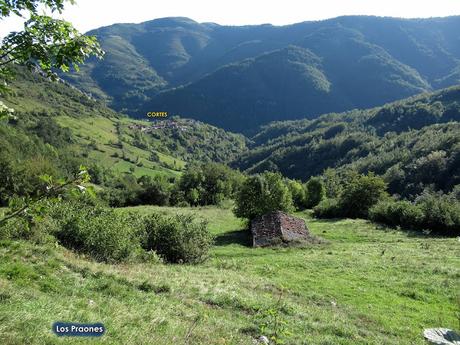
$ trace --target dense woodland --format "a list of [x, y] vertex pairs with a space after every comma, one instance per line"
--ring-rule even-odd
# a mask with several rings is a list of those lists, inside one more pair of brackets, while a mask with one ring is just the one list
[[454, 87], [431, 94], [427, 94], [368, 110], [356, 110], [346, 113], [324, 115], [315, 120], [304, 120], [273, 123], [263, 127], [253, 138], [253, 148], [234, 161], [234, 166], [251, 173], [262, 172], [266, 170], [280, 172], [287, 177], [305, 180], [311, 176], [320, 175], [327, 169], [332, 169], [339, 174], [352, 170], [363, 173], [372, 172], [383, 177], [388, 184], [390, 193], [413, 198], [427, 188], [437, 191], [449, 192], [460, 183], [460, 88]]

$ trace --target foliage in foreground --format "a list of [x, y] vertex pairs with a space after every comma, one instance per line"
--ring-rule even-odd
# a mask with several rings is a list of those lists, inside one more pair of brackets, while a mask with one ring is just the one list
[[11, 16], [24, 21], [24, 30], [11, 32], [3, 38], [0, 47], [1, 62], [0, 67], [0, 80], [2, 84], [0, 88], [0, 94], [10, 91], [5, 82], [13, 79], [13, 72], [11, 68], [14, 64], [21, 64], [38, 69], [52, 78], [58, 78], [53, 69], [59, 69], [66, 73], [72, 67], [78, 70], [79, 66], [91, 55], [102, 59], [103, 53], [95, 36], [86, 36], [79, 33], [69, 22], [39, 13], [44, 9], [61, 13], [64, 8], [64, 0], [23, 0], [21, 1], [1, 1], [0, 6], [0, 19], [2, 20]]
[[213, 242], [213, 239], [207, 228], [207, 223], [203, 220], [197, 220], [193, 215], [185, 215], [163, 216], [159, 214], [154, 214], [144, 218], [144, 238], [146, 239], [143, 246], [145, 250], [150, 251], [152, 250], [169, 262], [176, 263], [199, 263], [206, 259], [208, 251]]
[[0, 228], [0, 239], [27, 239], [40, 242], [49, 241], [51, 235], [65, 247], [87, 255], [98, 261], [117, 262], [140, 260], [151, 257], [150, 252], [154, 252], [168, 262], [177, 263], [197, 263], [205, 260], [212, 242], [212, 237], [208, 231], [206, 222], [201, 221], [190, 215], [176, 215], [172, 217], [154, 213], [144, 217], [139, 216], [96, 205], [90, 205], [75, 201], [65, 201], [52, 206], [48, 214], [29, 231], [24, 231], [25, 226], [24, 222], [10, 221]]

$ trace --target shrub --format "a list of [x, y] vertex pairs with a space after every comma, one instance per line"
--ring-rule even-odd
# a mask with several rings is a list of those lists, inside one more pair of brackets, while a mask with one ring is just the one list
[[358, 217], [367, 218], [369, 209], [382, 199], [387, 195], [386, 190], [387, 186], [383, 179], [371, 173], [367, 175], [357, 175], [353, 176], [345, 187], [340, 198], [340, 206], [343, 216], [358, 218]]
[[320, 178], [316, 177], [312, 177], [306, 184], [306, 208], [310, 208], [314, 207], [319, 204], [324, 197], [325, 195], [325, 189], [324, 184]]
[[170, 192], [170, 184], [166, 178], [166, 177], [160, 175], [153, 177], [147, 176], [143, 176], [138, 179], [138, 185], [142, 188], [138, 195], [138, 198], [141, 204], [150, 204], [163, 206], [169, 204]]
[[314, 214], [315, 217], [320, 218], [334, 218], [341, 217], [342, 213], [339, 201], [338, 199], [323, 199], [317, 206], [313, 208]]
[[419, 228], [423, 222], [424, 214], [421, 208], [417, 205], [408, 201], [398, 201], [389, 200], [385, 201], [382, 201], [373, 206], [369, 211], [369, 219], [373, 221], [386, 224], [392, 226], [401, 226], [406, 228], [415, 229]]
[[126, 260], [134, 254], [139, 252], [140, 246], [139, 231], [140, 223], [137, 217], [133, 215], [124, 213], [118, 213], [114, 210], [100, 207], [89, 207], [76, 203], [63, 203], [54, 209], [51, 216], [59, 221], [59, 227], [55, 234], [56, 238], [65, 246], [78, 251], [89, 255], [98, 261], [117, 262]]
[[242, 218], [246, 218], [250, 220], [254, 218], [276, 210], [289, 212], [293, 210], [293, 205], [292, 196], [289, 190], [283, 181], [279, 173], [266, 172], [262, 174], [250, 177], [244, 182], [236, 198], [236, 205], [233, 213], [238, 217]]
[[144, 219], [144, 237], [143, 246], [145, 250], [153, 250], [167, 261], [173, 263], [198, 263], [204, 260], [213, 241], [212, 237], [207, 228], [207, 223], [196, 219], [193, 215], [176, 215], [172, 217], [165, 216], [158, 214], [152, 214]]
[[25, 231], [27, 228], [27, 223], [25, 220], [21, 219], [11, 219], [0, 225], [0, 240], [23, 239], [24, 239]]
[[377, 203], [387, 197], [386, 188], [386, 184], [383, 179], [371, 173], [367, 175], [352, 174], [346, 184], [342, 192], [338, 198], [327, 199], [320, 203], [314, 210], [314, 214], [318, 217], [324, 218], [349, 217], [356, 218], [358, 217], [367, 218], [368, 216], [369, 209]]
[[[19, 240], [17, 239], [27, 240], [36, 243], [41, 243], [54, 242], [53, 234], [53, 230], [57, 229], [58, 224], [57, 221], [49, 217], [45, 217], [41, 214], [35, 216], [34, 211], [39, 210], [44, 213], [52, 204], [47, 200], [41, 200], [29, 206], [27, 214], [23, 217], [15, 217], [0, 223], [0, 239]], [[0, 210], [0, 219], [2, 218], [2, 214]], [[13, 202], [15, 199], [11, 199]]]
[[323, 175], [325, 190], [325, 196], [328, 198], [338, 198], [341, 194], [343, 189], [343, 185], [342, 180], [338, 172], [332, 168], [328, 168], [324, 170]]
[[442, 235], [452, 235], [456, 236], [460, 235], [460, 202], [451, 196], [429, 193], [425, 193], [413, 203], [406, 201], [394, 201], [390, 200], [380, 202], [370, 209], [369, 214], [369, 219], [393, 226], [398, 226], [418, 230], [430, 230]]
[[[181, 196], [183, 200], [194, 206], [201, 205], [216, 205], [224, 199], [233, 197], [235, 193], [239, 188], [242, 182], [242, 174], [222, 164], [211, 163], [201, 166], [189, 166], [183, 174], [177, 184], [176, 190], [182, 191]], [[174, 196], [172, 199], [176, 199]]]
[[416, 200], [416, 204], [420, 207], [424, 215], [424, 217], [422, 225], [424, 229], [429, 229], [443, 235], [460, 235], [460, 202], [453, 197], [448, 195], [442, 195], [430, 193], [424, 193]]
[[295, 180], [288, 180], [287, 182], [287, 186], [292, 196], [293, 203], [295, 207], [295, 208], [299, 210], [304, 208], [305, 207], [306, 197], [306, 191], [303, 185], [299, 182]]

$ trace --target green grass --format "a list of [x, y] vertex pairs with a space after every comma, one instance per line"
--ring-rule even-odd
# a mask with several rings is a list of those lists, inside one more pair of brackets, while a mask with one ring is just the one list
[[83, 137], [89, 137], [95, 140], [101, 144], [108, 144], [109, 141], [116, 142], [118, 139], [115, 124], [119, 121], [115, 118], [111, 119], [103, 117], [97, 117], [87, 118], [83, 119], [66, 116], [61, 116], [56, 118], [56, 120], [61, 126], [71, 128], [74, 134], [79, 135]]
[[[424, 237], [419, 235], [381, 228], [362, 220], [321, 221], [309, 219], [308, 213], [302, 213], [313, 233], [325, 239], [328, 243], [300, 248], [254, 249], [247, 246], [249, 239], [240, 221], [227, 210], [210, 207], [193, 209], [142, 207], [122, 209], [147, 214], [155, 209], [167, 213], [194, 212], [209, 220], [209, 228], [217, 238], [208, 261], [198, 266], [130, 263], [119, 265], [108, 265], [94, 262], [54, 245], [34, 245], [24, 242], [9, 242], [0, 244], [0, 336], [3, 344], [81, 344], [81, 339], [58, 338], [50, 331], [53, 321], [103, 322], [107, 328], [107, 334], [90, 342], [110, 344], [186, 344], [186, 334], [190, 334], [188, 344], [252, 344], [252, 338], [274, 330], [274, 322], [266, 322], [270, 312], [276, 312], [286, 331], [285, 344], [425, 344], [421, 334], [425, 327], [458, 328], [460, 260], [458, 239]], [[268, 329], [261, 332], [263, 324], [268, 324]]]
[[[116, 124], [120, 123], [127, 127], [129, 124], [138, 123], [146, 124], [146, 122], [135, 120], [111, 118], [99, 117], [95, 116], [90, 118], [81, 119], [68, 116], [60, 116], [55, 119], [63, 127], [69, 128], [76, 137], [77, 141], [75, 145], [81, 149], [81, 146], [86, 146], [92, 142], [96, 144], [96, 149], [92, 148], [89, 152], [89, 158], [97, 162], [106, 168], [110, 168], [119, 173], [130, 173], [134, 168], [134, 176], [139, 177], [144, 175], [151, 176], [161, 175], [172, 176], [177, 176], [181, 172], [175, 170], [169, 169], [149, 160], [151, 152], [132, 145], [127, 141], [133, 139], [129, 136], [123, 136], [123, 150], [113, 146], [119, 139], [117, 133]], [[185, 169], [185, 162], [177, 158], [158, 152], [161, 163], [172, 164], [175, 160], [178, 170]], [[122, 160], [123, 152], [132, 161]], [[140, 159], [142, 166], [140, 167], [133, 163]]]

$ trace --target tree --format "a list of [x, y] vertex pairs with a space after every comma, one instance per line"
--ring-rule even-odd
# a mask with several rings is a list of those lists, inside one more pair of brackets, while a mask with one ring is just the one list
[[76, 197], [82, 193], [88, 193], [91, 197], [95, 196], [94, 191], [90, 188], [83, 186], [90, 182], [90, 177], [85, 166], [80, 166], [80, 171], [67, 180], [61, 179], [55, 179], [49, 175], [43, 175], [39, 178], [47, 185], [42, 190], [38, 190], [33, 196], [15, 197], [9, 199], [8, 205], [9, 209], [0, 219], [0, 227], [7, 223], [10, 219], [24, 219], [27, 229], [43, 219], [43, 215], [47, 212], [50, 206], [60, 201], [63, 196], [72, 197]]
[[158, 175], [153, 177], [149, 176], [143, 176], [138, 179], [138, 183], [142, 188], [138, 196], [139, 200], [142, 204], [165, 205], [169, 204], [170, 192], [170, 184], [167, 179], [167, 178], [161, 175]]
[[337, 198], [341, 194], [342, 188], [342, 182], [340, 177], [337, 171], [331, 168], [326, 168], [323, 173], [325, 192], [325, 196], [328, 198]]
[[213, 205], [217, 204], [226, 198], [231, 198], [235, 193], [241, 184], [242, 174], [222, 164], [214, 163], [210, 163], [200, 166], [190, 165], [182, 175], [178, 183], [178, 190], [182, 191], [186, 202], [192, 205]]
[[238, 217], [251, 220], [258, 216], [277, 210], [288, 212], [294, 210], [292, 196], [282, 177], [279, 173], [266, 172], [262, 174], [250, 177], [244, 182], [240, 190], [237, 194], [236, 201], [236, 206], [233, 213]]
[[305, 207], [306, 197], [306, 191], [303, 185], [299, 181], [295, 180], [288, 180], [287, 185], [290, 191], [294, 205], [297, 209], [302, 209]]
[[367, 218], [369, 209], [387, 196], [386, 189], [387, 191], [387, 185], [381, 177], [376, 176], [372, 173], [365, 175], [361, 175], [357, 174], [352, 177], [346, 186], [341, 196], [340, 201], [341, 208], [345, 216], [352, 217], [360, 217]]
[[[13, 64], [20, 64], [25, 65], [31, 69], [38, 69], [55, 80], [57, 76], [53, 70], [58, 69], [67, 72], [72, 66], [78, 71], [78, 64], [83, 63], [85, 59], [92, 55], [101, 58], [103, 53], [95, 37], [82, 35], [68, 22], [50, 17], [52, 16], [38, 14], [44, 7], [52, 13], [57, 12], [61, 13], [66, 2], [74, 3], [73, 0], [17, 0], [13, 1], [0, 1], [0, 20], [12, 16], [18, 16], [24, 19], [24, 31], [12, 32], [2, 40], [0, 48], [0, 93], [5, 93], [9, 90], [5, 83], [13, 78]], [[9, 114], [10, 110], [0, 107], [0, 118]]]
[[0, 206], [3, 206], [7, 204], [8, 199], [16, 190], [18, 188], [16, 182], [16, 170], [12, 163], [13, 161], [12, 157], [5, 152], [0, 152]]
[[320, 178], [316, 177], [312, 177], [306, 184], [306, 206], [307, 208], [311, 208], [319, 204], [324, 197], [325, 195], [325, 189], [323, 181]]

